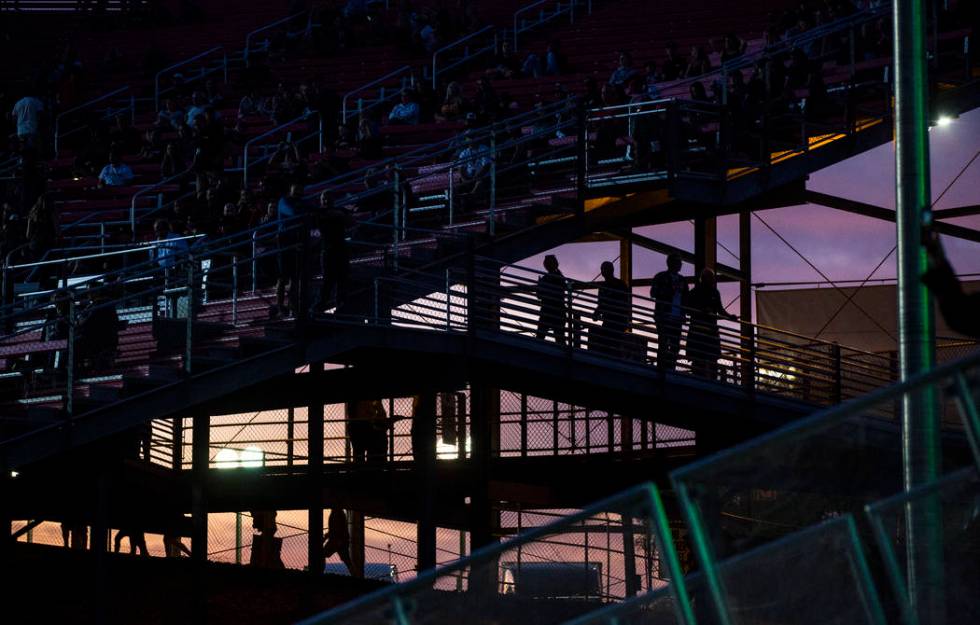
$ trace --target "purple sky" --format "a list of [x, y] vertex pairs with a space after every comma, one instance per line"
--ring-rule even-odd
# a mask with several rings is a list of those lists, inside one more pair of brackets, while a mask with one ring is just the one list
[[[864, 280], [895, 244], [895, 224], [809, 204], [800, 206], [758, 212], [766, 221], [832, 280]], [[808, 183], [810, 189], [894, 209], [894, 145], [887, 144], [812, 175]], [[949, 126], [931, 128], [932, 192], [935, 199], [980, 148], [980, 113], [979, 109], [963, 115]], [[821, 280], [818, 274], [757, 220], [753, 220], [753, 282], [775, 282]], [[561, 246], [552, 252], [558, 255], [564, 275], [579, 279], [594, 279], [601, 261], [617, 258], [618, 243], [594, 243]], [[935, 206], [940, 209], [980, 203], [980, 162], [979, 158]], [[980, 273], [980, 245], [966, 241], [944, 238], [947, 251], [958, 273]], [[676, 223], [640, 229], [643, 234], [684, 249], [693, 250], [693, 224]], [[736, 265], [736, 258], [721, 246], [738, 255], [737, 215], [718, 219], [719, 262]], [[634, 277], [650, 276], [664, 267], [663, 255], [634, 248]], [[894, 253], [874, 274], [872, 278], [895, 278], [896, 258]], [[949, 221], [980, 230], [980, 215]], [[738, 294], [734, 285], [723, 285], [722, 292], [726, 305]], [[539, 268], [543, 254], [520, 263]], [[683, 273], [690, 274], [694, 269], [686, 264]], [[734, 303], [730, 310], [736, 313], [738, 304]]]

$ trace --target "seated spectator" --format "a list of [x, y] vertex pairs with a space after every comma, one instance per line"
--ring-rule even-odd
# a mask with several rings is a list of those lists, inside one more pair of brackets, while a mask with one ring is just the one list
[[584, 106], [587, 108], [595, 108], [602, 105], [602, 96], [594, 77], [589, 76], [584, 79], [584, 90], [582, 98]]
[[158, 114], [155, 124], [158, 128], [172, 129], [177, 130], [184, 124], [185, 114], [177, 105], [176, 101], [171, 98], [165, 99], [164, 108]]
[[721, 62], [724, 63], [740, 56], [744, 53], [748, 44], [734, 33], [730, 32], [724, 36], [721, 52]]
[[115, 116], [112, 128], [109, 131], [109, 139], [110, 143], [116, 151], [125, 154], [134, 154], [138, 152], [141, 146], [141, 137], [139, 131], [132, 126], [128, 115], [120, 114]]
[[379, 159], [383, 157], [383, 142], [377, 126], [370, 118], [365, 115], [359, 117], [355, 140], [359, 155], [363, 158], [368, 159]]
[[665, 81], [673, 81], [681, 77], [686, 65], [681, 59], [678, 53], [676, 43], [672, 41], [668, 41], [665, 47], [665, 59], [661, 65], [660, 76], [660, 80]]
[[485, 145], [473, 142], [472, 136], [467, 133], [464, 138], [462, 148], [458, 153], [456, 158], [459, 164], [461, 164], [460, 174], [464, 181], [475, 181], [488, 171], [491, 163], [489, 148]]
[[608, 81], [608, 84], [620, 87], [623, 87], [639, 74], [632, 66], [632, 58], [630, 54], [624, 51], [619, 54], [619, 63], [617, 68], [611, 75]]
[[204, 93], [197, 91], [192, 96], [192, 104], [186, 114], [185, 124], [193, 129], [197, 122], [198, 117], [203, 115], [208, 106]]
[[126, 186], [132, 182], [134, 175], [130, 167], [121, 161], [117, 152], [111, 152], [109, 158], [109, 162], [101, 171], [98, 178], [100, 187], [111, 186]]
[[660, 91], [657, 85], [660, 76], [657, 72], [656, 63], [653, 61], [649, 61], [645, 66], [644, 72], [645, 76], [643, 85], [646, 97], [654, 100], [660, 96]]
[[521, 65], [520, 72], [522, 76], [537, 78], [543, 76], [543, 70], [540, 57], [535, 52], [529, 52], [525, 58]]
[[491, 121], [496, 118], [498, 112], [500, 107], [500, 101], [498, 96], [491, 84], [489, 79], [484, 76], [477, 81], [476, 92], [473, 102], [473, 108], [479, 119], [483, 121]]
[[684, 75], [689, 78], [703, 75], [707, 73], [711, 70], [711, 64], [704, 47], [700, 46], [692, 46], [686, 69]]
[[564, 55], [561, 51], [561, 47], [560, 40], [555, 39], [549, 43], [546, 50], [544, 68], [544, 75], [551, 76], [557, 76], [563, 74], [567, 68], [567, 61]]
[[240, 101], [238, 111], [238, 118], [243, 119], [250, 116], [261, 114], [261, 100], [256, 94], [254, 89], [250, 89], [242, 98]]
[[435, 117], [437, 121], [454, 121], [459, 119], [464, 116], [468, 109], [467, 103], [463, 96], [461, 87], [458, 82], [453, 81], [448, 84], [444, 100], [440, 107], [439, 112]]
[[161, 164], [161, 175], [162, 179], [170, 178], [186, 170], [186, 165], [180, 150], [175, 142], [172, 141], [167, 143], [163, 156]]
[[420, 108], [418, 104], [412, 100], [412, 95], [407, 89], [403, 89], [400, 96], [400, 102], [393, 107], [388, 116], [388, 124], [417, 125], [419, 122], [420, 112]]
[[503, 79], [510, 79], [516, 77], [520, 72], [520, 61], [513, 52], [511, 43], [509, 39], [505, 39], [502, 43], [499, 50], [493, 58], [485, 74], [490, 78]]

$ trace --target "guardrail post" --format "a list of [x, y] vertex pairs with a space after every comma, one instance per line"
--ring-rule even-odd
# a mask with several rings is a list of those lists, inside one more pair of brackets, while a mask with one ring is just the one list
[[75, 373], [75, 365], [76, 353], [75, 344], [77, 336], [76, 317], [76, 306], [73, 298], [69, 293], [68, 298], [68, 335], [65, 353], [66, 363], [66, 372], [65, 411], [68, 418], [72, 418], [73, 414], [73, 396]]
[[497, 181], [496, 164], [497, 157], [496, 146], [496, 134], [495, 130], [491, 129], [490, 144], [491, 159], [490, 164], [490, 187], [489, 191], [490, 197], [488, 232], [490, 236], [494, 236], [495, 232], [496, 190]]
[[449, 221], [449, 225], [453, 225], [454, 221], [454, 182], [455, 168], [451, 165], [449, 169], [448, 192], [448, 201]]
[[583, 101], [579, 100], [576, 106], [576, 115], [578, 120], [576, 154], [576, 202], [575, 211], [578, 216], [583, 215], [585, 210], [588, 159], [588, 151], [587, 110]]
[[187, 274], [187, 283], [185, 290], [187, 299], [186, 308], [186, 321], [184, 365], [184, 370], [187, 375], [192, 375], [193, 322], [194, 310], [194, 261], [188, 259]]
[[[450, 270], [448, 267], [445, 271], [445, 285], [446, 307], [446, 328], [447, 332], [451, 330], [451, 279]], [[462, 449], [463, 443], [460, 443]]]
[[232, 258], [232, 323], [237, 325], [238, 293], [238, 259], [237, 255], [233, 255]]
[[835, 405], [839, 404], [843, 401], [842, 380], [842, 367], [841, 348], [838, 342], [834, 342], [831, 348], [833, 379], [833, 401]]
[[467, 238], [466, 263], [466, 321], [468, 334], [473, 335], [475, 331], [476, 320], [478, 316], [475, 293], [476, 289], [476, 279], [475, 252], [473, 240]]

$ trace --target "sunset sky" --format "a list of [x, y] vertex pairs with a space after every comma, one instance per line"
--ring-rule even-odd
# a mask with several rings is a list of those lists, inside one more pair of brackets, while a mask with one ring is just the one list
[[[815, 205], [793, 207], [759, 212], [760, 216], [807, 257], [832, 280], [864, 280], [895, 244], [895, 224]], [[887, 144], [812, 175], [808, 183], [810, 189], [894, 209], [894, 144]], [[932, 190], [935, 199], [980, 148], [980, 110], [973, 110], [945, 126], [931, 128]], [[756, 219], [753, 223], [753, 281], [757, 283], [822, 280], [819, 275]], [[578, 279], [595, 278], [600, 262], [618, 257], [618, 243], [591, 243], [563, 246], [555, 250], [565, 275]], [[980, 203], [980, 162], [979, 158], [937, 204], [935, 208], [947, 208]], [[980, 247], [975, 243], [944, 238], [947, 250], [957, 272], [961, 274], [980, 273]], [[664, 242], [693, 251], [693, 225], [688, 222], [639, 229], [642, 233]], [[736, 258], [721, 246], [738, 255], [738, 216], [719, 218], [719, 262], [737, 264]], [[664, 268], [663, 255], [634, 248], [634, 277], [648, 277]], [[896, 259], [894, 253], [871, 278], [892, 278], [896, 276]], [[980, 229], [980, 216], [949, 220], [963, 226]], [[737, 287], [723, 285], [723, 299], [727, 305], [737, 294]], [[540, 267], [541, 255], [527, 260], [523, 264]], [[693, 268], [686, 264], [683, 273], [692, 274]], [[730, 310], [737, 313], [737, 301]]]

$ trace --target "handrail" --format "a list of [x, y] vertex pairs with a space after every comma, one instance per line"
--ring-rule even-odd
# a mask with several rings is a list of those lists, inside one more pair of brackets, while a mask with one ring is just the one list
[[[221, 44], [194, 56], [174, 64], [157, 72], [154, 78], [154, 104], [155, 110], [159, 110], [159, 102], [161, 94], [173, 89], [173, 86], [161, 91], [160, 87], [160, 79], [162, 75], [180, 67], [190, 64], [200, 59], [220, 51], [223, 53], [224, 48]], [[205, 75], [212, 73], [217, 70], [211, 70], [206, 72], [202, 71], [199, 76], [184, 82], [189, 82], [199, 79]], [[225, 75], [225, 82], [227, 82], [227, 55], [223, 56], [223, 67]]]
[[288, 128], [301, 123], [309, 119], [315, 115], [319, 116], [319, 125], [318, 130], [297, 140], [290, 142], [295, 145], [310, 138], [310, 137], [319, 135], [322, 145], [323, 129], [323, 120], [321, 114], [311, 111], [306, 111], [299, 116], [293, 119], [267, 131], [247, 141], [243, 148], [242, 176], [243, 182], [243, 186], [247, 187], [248, 183], [248, 173], [251, 166], [262, 162], [272, 157], [267, 155], [252, 163], [249, 162], [249, 153], [250, 147], [258, 141], [280, 132]]
[[[565, 13], [570, 13], [570, 23], [574, 23], [575, 19], [575, 5], [581, 0], [567, 0], [567, 6], [563, 9], [563, 4], [562, 0], [538, 0], [530, 4], [523, 6], [513, 13], [513, 51], [516, 53], [518, 49], [519, 39], [519, 34], [551, 20]], [[556, 11], [545, 16], [544, 10], [540, 11], [538, 20], [526, 26], [523, 20], [519, 20], [519, 16], [530, 11], [535, 8], [547, 3], [557, 3]], [[591, 14], [592, 5], [591, 0], [586, 2], [587, 8], [587, 14]]]
[[[345, 123], [353, 114], [349, 116], [347, 103], [349, 98], [353, 95], [367, 90], [372, 87], [382, 83], [400, 74], [407, 73], [411, 76], [414, 76], [411, 65], [405, 65], [381, 77], [364, 84], [348, 92], [343, 96], [342, 103], [342, 122]], [[383, 93], [376, 103], [368, 107], [368, 110], [379, 102], [385, 100]], [[358, 112], [362, 110], [359, 105]]]
[[[158, 247], [159, 241], [149, 241], [147, 242], [136, 242], [137, 247], [131, 247], [120, 250], [56, 259], [39, 261], [17, 265], [11, 265], [7, 268], [12, 270], [60, 264], [65, 264], [87, 260], [112, 257], [116, 256], [142, 252]], [[195, 240], [203, 237], [206, 235], [186, 235], [188, 236], [176, 237], [167, 240], [171, 241], [180, 240]]]
[[[57, 157], [60, 146], [60, 140], [62, 136], [67, 136], [85, 127], [78, 128], [62, 133], [61, 130], [62, 119], [68, 115], [89, 107], [97, 103], [131, 90], [129, 84], [69, 109], [58, 114], [55, 119], [54, 136], [54, 152]], [[120, 109], [119, 113], [123, 112], [129, 107], [132, 121], [135, 121], [135, 96], [130, 94], [130, 106]]]
[[[292, 15], [275, 21], [258, 28], [250, 32], [246, 35], [245, 44], [243, 51], [243, 58], [247, 68], [249, 65], [249, 60], [251, 49], [251, 41], [253, 37], [259, 33], [273, 28], [281, 24], [286, 23], [302, 15], [311, 15], [309, 11], [301, 11]], [[307, 24], [304, 30], [309, 31], [311, 27], [309, 18]]]
[[[193, 172], [193, 167], [188, 167], [187, 169], [147, 187], [142, 188], [133, 195], [131, 199], [129, 220], [132, 234], [135, 238], [136, 232], [136, 200], [140, 197], [145, 195], [150, 192], [160, 188], [188, 174]], [[80, 222], [74, 222], [72, 226], [76, 225]]]
[[[494, 35], [494, 42], [493, 46], [488, 47], [473, 54], [466, 54], [463, 61], [470, 59], [490, 49], [496, 49], [496, 42], [497, 34], [494, 26], [487, 26], [479, 30], [464, 36], [434, 51], [432, 55], [432, 83], [433, 89], [438, 89], [438, 76], [440, 72], [438, 69], [438, 56], [443, 53], [459, 46], [465, 42], [491, 31]], [[458, 61], [440, 71], [445, 72], [459, 64], [462, 61]]]

